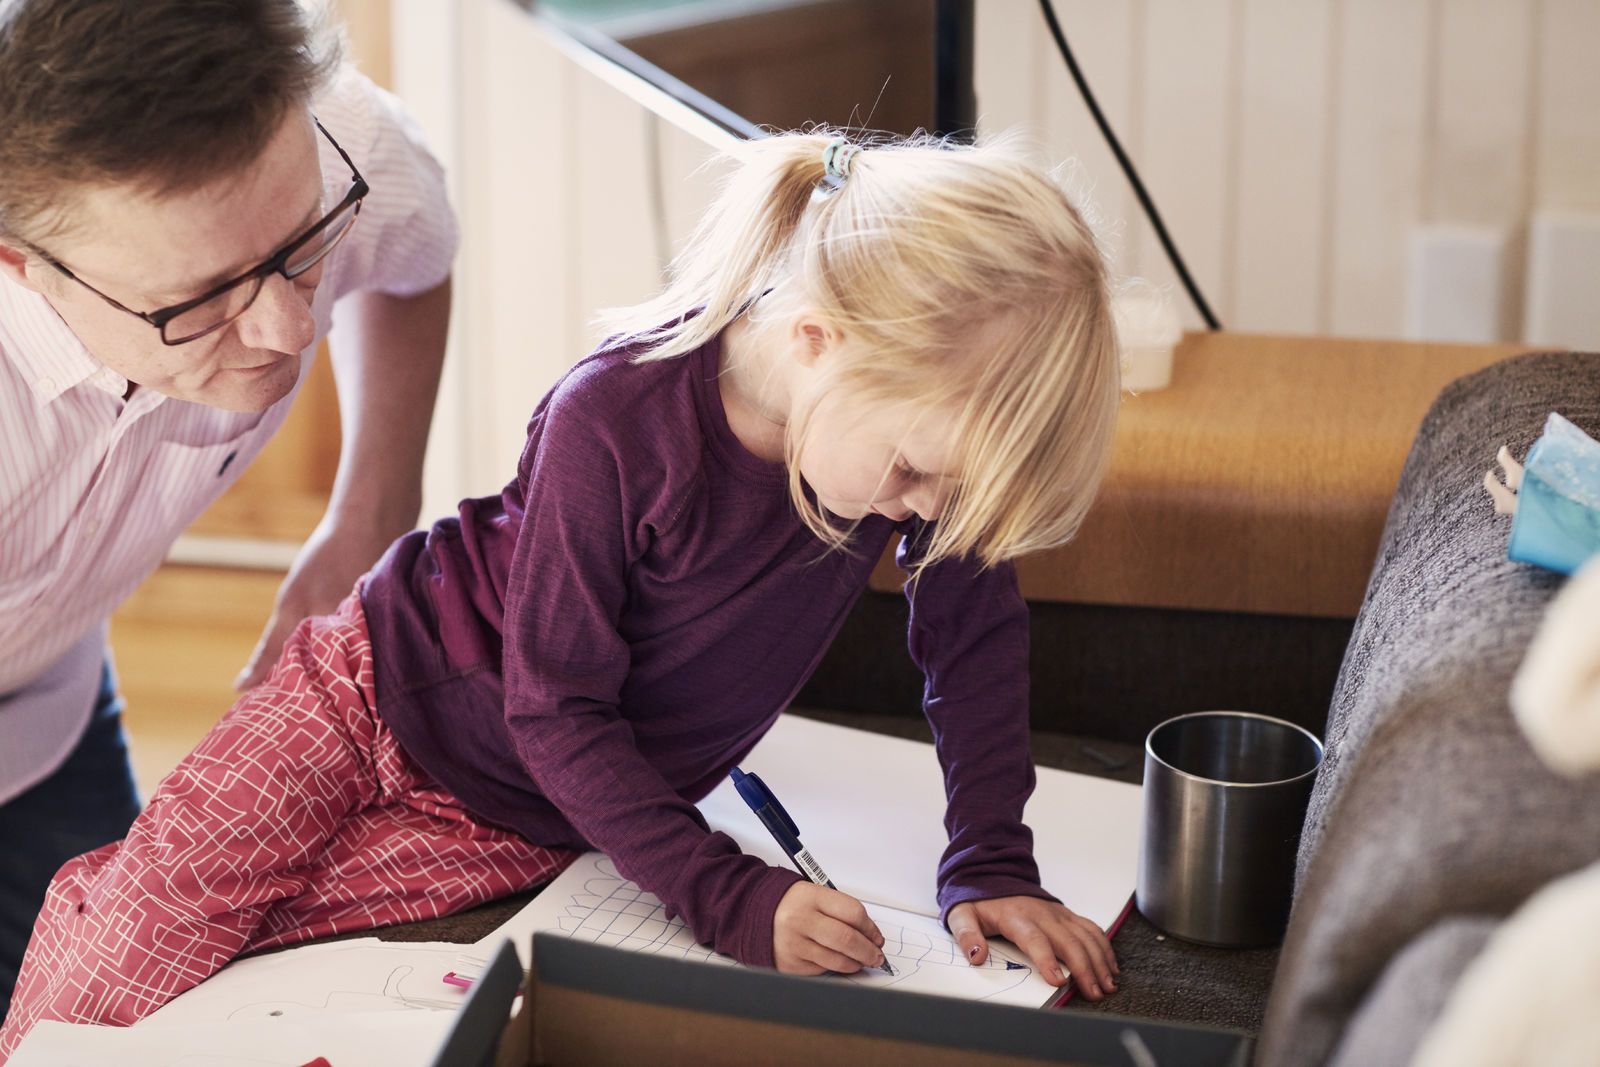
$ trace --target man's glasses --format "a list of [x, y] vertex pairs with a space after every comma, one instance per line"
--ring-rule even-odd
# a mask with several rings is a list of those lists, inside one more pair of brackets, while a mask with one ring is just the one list
[[57, 259], [35, 246], [33, 250], [58, 271], [97, 295], [107, 303], [158, 328], [164, 345], [181, 345], [221, 329], [242, 315], [256, 299], [267, 277], [276, 273], [291, 281], [317, 266], [350, 231], [370, 188], [349, 157], [318, 120], [314, 120], [319, 130], [351, 170], [352, 184], [341, 202], [317, 223], [256, 266], [190, 300], [150, 312], [134, 311], [81, 279]]

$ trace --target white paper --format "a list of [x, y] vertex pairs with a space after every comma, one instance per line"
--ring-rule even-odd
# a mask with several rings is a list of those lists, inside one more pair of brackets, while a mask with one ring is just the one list
[[[935, 872], [945, 845], [943, 780], [933, 745], [784, 715], [740, 765], [759, 774], [799, 826], [802, 840], [839, 888], [863, 901], [887, 937], [886, 923], [922, 940], [901, 949], [917, 975], [899, 987], [1036, 1006], [1048, 1001], [1051, 988], [1027, 966], [1027, 958], [1007, 942], [991, 938], [991, 958], [1001, 962], [1000, 976], [941, 975], [934, 960], [952, 943], [937, 918]], [[1124, 912], [1135, 884], [1142, 797], [1140, 787], [1042, 767], [1024, 818], [1034, 831], [1034, 852], [1045, 888], [1107, 930]], [[555, 929], [622, 947], [732, 964], [697, 944], [683, 923], [666, 921], [657, 899], [622, 880], [602, 855], [589, 853], [518, 913], [462, 957], [463, 966], [481, 965], [504, 937], [511, 938], [527, 966], [533, 930]], [[711, 826], [731, 834], [745, 851], [778, 866], [789, 866], [788, 858], [729, 783], [724, 783], [698, 806]], [[870, 984], [895, 985], [888, 976], [870, 971], [854, 978]], [[1024, 981], [1002, 967], [1006, 958], [1027, 967]], [[983, 983], [1013, 989], [1005, 997]]]
[[452, 1014], [465, 998], [466, 990], [442, 982], [444, 974], [453, 969], [462, 946], [442, 943], [384, 943], [374, 937], [302, 947], [236, 961], [136, 1024], [136, 1028], [254, 1020], [310, 1020], [363, 1013], [430, 1012]]
[[[745, 771], [758, 773], [799, 827], [801, 840], [839, 888], [857, 898], [925, 915], [938, 915], [935, 876], [946, 843], [944, 780], [933, 745], [785, 715], [739, 765]], [[1024, 820], [1031, 828], [1042, 885], [1068, 907], [1108, 930], [1126, 908], [1136, 881], [1142, 798], [1140, 786], [1040, 767], [1034, 792], [1025, 809]], [[791, 867], [787, 857], [727, 779], [698, 805], [711, 827], [731, 834], [744, 850], [776, 866]]]
[[168, 1067], [299, 1067], [321, 1055], [334, 1067], [425, 1067], [432, 1062], [456, 1017], [454, 1012], [416, 1011], [287, 1019], [277, 1018], [225, 1023], [200, 1023], [176, 1027], [101, 1027], [46, 1021], [35, 1026], [9, 1061], [10, 1067]]
[[[552, 930], [592, 942], [630, 951], [706, 963], [739, 966], [734, 960], [697, 943], [682, 919], [669, 919], [659, 899], [620, 875], [609, 858], [596, 851], [584, 854], [514, 918], [517, 928], [530, 931], [519, 940], [528, 941], [533, 930]], [[1061, 992], [1037, 975], [1024, 954], [1003, 939], [990, 938], [990, 955], [983, 966], [974, 967], [963, 958], [960, 948], [938, 920], [865, 901], [867, 910], [885, 937], [884, 953], [896, 974], [873, 968], [829, 979], [869, 986], [1035, 1007], [1055, 999]], [[464, 959], [477, 959], [507, 934], [504, 926]]]

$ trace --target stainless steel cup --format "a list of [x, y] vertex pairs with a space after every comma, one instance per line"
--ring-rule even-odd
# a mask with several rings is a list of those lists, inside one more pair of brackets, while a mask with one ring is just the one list
[[1204, 711], [1169, 719], [1152, 730], [1145, 745], [1143, 830], [1136, 894], [1138, 908], [1154, 925], [1181, 939], [1212, 945], [1236, 947], [1276, 944], [1283, 936], [1290, 907], [1296, 852], [1314, 778], [1323, 756], [1322, 741], [1303, 728], [1279, 719], [1241, 711]]

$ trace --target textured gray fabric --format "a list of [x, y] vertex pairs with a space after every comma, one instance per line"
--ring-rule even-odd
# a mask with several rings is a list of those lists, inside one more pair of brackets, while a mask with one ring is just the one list
[[1352, 1019], [1331, 1061], [1331, 1067], [1407, 1067], [1428, 1029], [1439, 1016], [1459, 975], [1481, 951], [1501, 921], [1495, 918], [1475, 917], [1445, 920], [1433, 926], [1396, 955]]
[[1480, 483], [1499, 443], [1525, 455], [1550, 410], [1559, 410], [1591, 434], [1600, 429], [1600, 355], [1548, 354], [1513, 359], [1451, 384], [1432, 408], [1408, 457], [1330, 711], [1327, 757], [1316, 784], [1302, 842], [1294, 910], [1265, 1016], [1256, 1062], [1273, 1067], [1325, 1064], [1351, 1016], [1396, 951], [1443, 918], [1464, 914], [1505, 916], [1547, 881], [1600, 859], [1600, 776], [1572, 783], [1543, 767], [1523, 740], [1507, 708], [1508, 685], [1560, 577], [1505, 560], [1507, 520], [1493, 515]]

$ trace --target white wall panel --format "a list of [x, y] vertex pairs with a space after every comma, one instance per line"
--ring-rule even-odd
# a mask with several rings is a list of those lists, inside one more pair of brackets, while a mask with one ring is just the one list
[[[1139, 274], [1141, 267], [1132, 260], [1144, 220], [1134, 195], [1064, 63], [1035, 4], [1023, 3], [1030, 12], [1041, 74], [1043, 142], [1053, 147], [1054, 161], [1066, 163], [1061, 173], [1069, 188], [1087, 206], [1109, 254], [1114, 269], [1125, 274]], [[1109, 5], [1097, 0], [1058, 0], [1056, 8], [1063, 30], [1105, 116], [1137, 166], [1141, 126], [1137, 105], [1142, 76], [1141, 34], [1144, 0]]]
[[[1226, 272], [1233, 229], [1233, 169], [1237, 156], [1236, 127], [1231, 106], [1237, 74], [1235, 0], [1149, 0], [1143, 27], [1142, 68], [1146, 75], [1140, 101], [1139, 140], [1133, 150], [1144, 180], [1191, 271], [1218, 315], [1228, 324], [1231, 318], [1230, 278]], [[1183, 294], [1154, 233], [1144, 227], [1137, 239], [1139, 272], [1151, 280], [1172, 285], [1187, 325], [1198, 327], [1202, 324]]]
[[1429, 224], [1486, 226], [1505, 230], [1511, 235], [1504, 263], [1500, 340], [1510, 340], [1519, 333], [1525, 247], [1523, 224], [1530, 205], [1534, 102], [1532, 57], [1536, 7], [1535, 0], [1451, 0], [1437, 3], [1435, 37], [1438, 49], [1429, 168], [1422, 221]]
[[1326, 305], [1318, 327], [1330, 333], [1368, 337], [1399, 336], [1404, 318], [1407, 237], [1421, 210], [1424, 163], [1429, 37], [1429, 6], [1426, 0], [1342, 0], [1335, 12], [1335, 31], [1338, 36], [1331, 177], [1333, 189], [1328, 232], [1330, 269]]
[[1530, 103], [1530, 55], [1534, 24], [1532, 0], [1437, 0], [1434, 13], [1437, 55], [1430, 143], [1431, 160], [1424, 203], [1424, 222], [1499, 225], [1519, 216], [1526, 206]]
[[1600, 54], [1600, 3], [1595, 0], [1544, 0], [1538, 5], [1537, 106], [1534, 167], [1536, 203], [1540, 208], [1589, 212], [1600, 211]]
[[[655, 239], [655, 205], [663, 203], [667, 244], [680, 242], [709, 201], [719, 167], [706, 164], [730, 138], [635, 78], [566, 39], [510, 0], [464, 0], [447, 10], [431, 0], [404, 0], [395, 7], [397, 63], [435, 75], [413, 83], [433, 94], [423, 109], [453, 119], [450, 135], [453, 191], [463, 230], [456, 302], [457, 335], [433, 437], [441, 459], [429, 484], [433, 511], [447, 510], [459, 496], [497, 492], [513, 474], [531, 412], [552, 383], [597, 341], [593, 315], [603, 306], [632, 303], [649, 295], [659, 283], [661, 263]], [[452, 51], [455, 62], [438, 64], [428, 50]], [[437, 23], [444, 10], [449, 32]]]
[[1331, 188], [1329, 141], [1334, 38], [1329, 0], [1284, 3], [1279, 0], [1242, 0], [1239, 75], [1237, 156], [1235, 160], [1236, 202], [1229, 263], [1230, 319], [1249, 323], [1250, 330], [1301, 334], [1317, 330], [1323, 302]]

